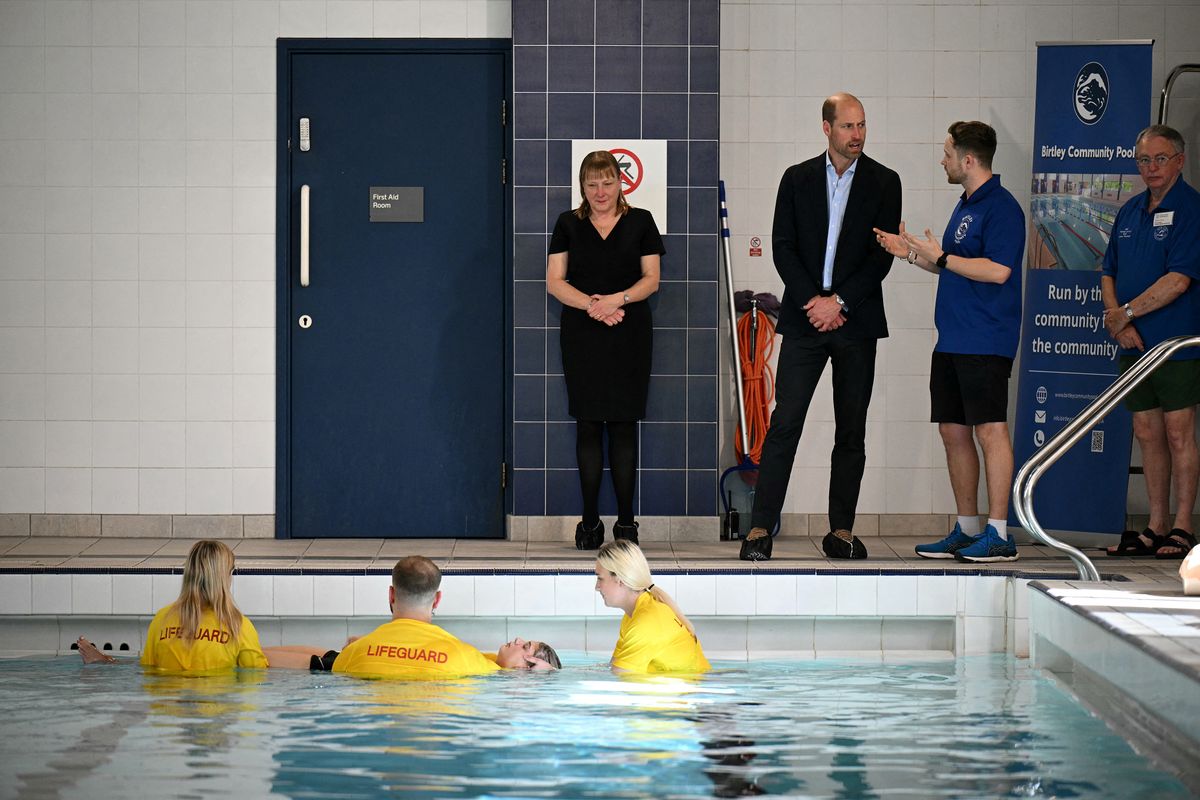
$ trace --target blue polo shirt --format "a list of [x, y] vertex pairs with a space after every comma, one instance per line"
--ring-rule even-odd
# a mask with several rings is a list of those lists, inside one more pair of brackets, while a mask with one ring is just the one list
[[948, 255], [969, 258], [986, 258], [1010, 268], [1010, 275], [1002, 285], [969, 279], [947, 269], [940, 271], [935, 308], [935, 325], [939, 334], [935, 351], [954, 354], [995, 355], [1014, 358], [1018, 347], [1021, 318], [1021, 267], [1025, 241], [1025, 219], [1022, 209], [1011, 193], [1000, 185], [999, 175], [994, 175], [968, 197], [964, 193], [951, 216], [942, 239], [942, 248]]
[[[1200, 334], [1200, 193], [1179, 178], [1153, 213], [1148, 211], [1149, 191], [1145, 191], [1130, 199], [1117, 214], [1102, 265], [1103, 274], [1115, 280], [1118, 304], [1132, 301], [1167, 272], [1177, 272], [1191, 278], [1191, 284], [1179, 298], [1164, 307], [1134, 319], [1134, 324], [1147, 350], [1166, 339], [1183, 335]], [[1187, 348], [1174, 354], [1173, 360], [1200, 358], [1200, 348]], [[1135, 349], [1124, 353], [1139, 354]]]

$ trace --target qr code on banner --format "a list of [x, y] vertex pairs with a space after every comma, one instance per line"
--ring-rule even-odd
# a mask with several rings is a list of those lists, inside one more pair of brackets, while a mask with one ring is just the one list
[[1104, 452], [1104, 430], [1094, 430], [1091, 434], [1091, 453], [1100, 453]]

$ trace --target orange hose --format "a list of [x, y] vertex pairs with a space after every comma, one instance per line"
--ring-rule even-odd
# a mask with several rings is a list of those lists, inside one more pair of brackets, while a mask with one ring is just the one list
[[[774, 394], [774, 375], [769, 363], [775, 342], [775, 325], [769, 315], [759, 311], [757, 336], [753, 346], [754, 362], [749, 361], [753, 337], [750, 312], [746, 312], [738, 321], [737, 328], [745, 406], [749, 455], [754, 464], [760, 464], [763, 445], [770, 421], [770, 407]], [[741, 452], [741, 423], [735, 427], [734, 445], [739, 464], [743, 461], [746, 454]]]

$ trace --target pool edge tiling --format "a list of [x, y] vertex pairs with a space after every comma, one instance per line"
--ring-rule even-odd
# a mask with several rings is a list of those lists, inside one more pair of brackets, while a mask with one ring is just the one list
[[1077, 581], [1034, 581], [1030, 586], [1032, 656], [1036, 665], [1054, 672], [1069, 672], [1080, 666], [1139, 700], [1143, 706], [1167, 720], [1194, 741], [1200, 744], [1200, 597], [1166, 594], [1158, 587], [1133, 584], [1095, 584]]
[[1200, 597], [1189, 597], [1153, 584], [1112, 584], [1075, 581], [1034, 581], [1029, 585], [1031, 659], [1035, 667], [1059, 677], [1087, 705], [1127, 737], [1142, 752], [1147, 753], [1180, 777], [1194, 791], [1200, 794], [1200, 764], [1194, 757], [1200, 745]]

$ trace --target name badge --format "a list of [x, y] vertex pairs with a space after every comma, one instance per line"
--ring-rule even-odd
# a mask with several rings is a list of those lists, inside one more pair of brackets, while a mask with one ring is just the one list
[[1159, 212], [1154, 214], [1153, 222], [1153, 226], [1168, 226], [1173, 224], [1174, 211], [1166, 211], [1164, 212]]

